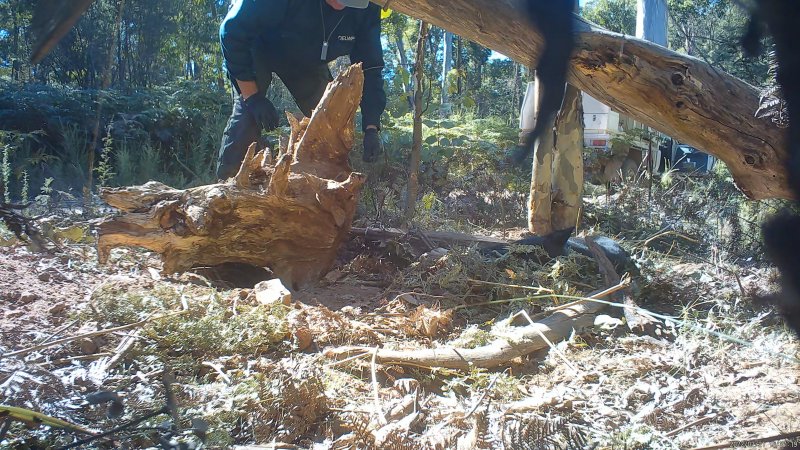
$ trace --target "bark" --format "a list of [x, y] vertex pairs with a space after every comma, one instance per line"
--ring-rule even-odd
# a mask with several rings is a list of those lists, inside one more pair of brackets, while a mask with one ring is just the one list
[[[757, 89], [695, 58], [682, 55], [652, 43], [610, 32], [576, 17], [578, 31], [576, 51], [572, 59], [568, 82], [622, 113], [677, 139], [716, 156], [727, 164], [741, 190], [751, 199], [778, 198], [793, 198], [786, 172], [787, 150], [787, 134], [768, 119], [754, 118], [761, 97]], [[424, 20], [504, 54], [528, 66], [533, 66], [543, 47], [542, 38], [524, 18], [524, 14], [514, 0], [394, 0], [392, 9]]]
[[[554, 133], [545, 131], [537, 143], [534, 151], [530, 193], [528, 209], [528, 227], [530, 232], [536, 235], [545, 236], [553, 232], [551, 219], [552, 193], [552, 180], [554, 156]], [[537, 75], [535, 92], [536, 104], [538, 108], [540, 93], [540, 82]], [[552, 130], [554, 124], [550, 123], [546, 130]], [[537, 122], [539, 111], [537, 109]]]
[[420, 21], [420, 25], [416, 53], [415, 68], [414, 72], [415, 78], [414, 105], [413, 134], [413, 139], [409, 167], [409, 179], [407, 189], [407, 200], [405, 212], [405, 219], [407, 223], [413, 218], [415, 212], [416, 200], [419, 189], [419, 170], [421, 157], [422, 137], [422, 102], [424, 74], [424, 50], [428, 32], [428, 24], [424, 21]]
[[581, 91], [568, 84], [562, 108], [557, 118], [554, 169], [554, 191], [551, 215], [552, 226], [554, 230], [562, 230], [575, 227], [578, 221], [582, 201], [584, 168], [583, 161], [583, 135], [584, 129]]
[[103, 221], [99, 226], [98, 254], [102, 262], [108, 260], [111, 249], [122, 246], [140, 246], [161, 254], [164, 273], [181, 272], [197, 266], [213, 266], [232, 261], [270, 267], [286, 286], [298, 289], [314, 283], [330, 269], [341, 241], [347, 237], [365, 176], [351, 171], [348, 159], [354, 137], [354, 117], [360, 101], [363, 84], [363, 74], [359, 64], [343, 72], [329, 86], [311, 117], [300, 122], [288, 115], [292, 129], [287, 150], [278, 154], [274, 164], [269, 149], [256, 151], [255, 144], [251, 146], [238, 174], [225, 182], [183, 190], [173, 189], [156, 182], [134, 187], [102, 190], [101, 194], [105, 201], [124, 212], [121, 216]]
[[583, 126], [582, 95], [578, 89], [568, 84], [562, 108], [556, 119], [555, 133], [549, 133], [542, 138], [534, 153], [534, 157], [529, 204], [529, 231], [535, 235], [545, 236], [556, 230], [564, 230], [576, 226], [580, 209], [583, 189]]

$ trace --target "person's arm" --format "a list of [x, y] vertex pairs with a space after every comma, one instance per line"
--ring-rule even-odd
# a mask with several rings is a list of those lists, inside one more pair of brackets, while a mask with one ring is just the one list
[[369, 16], [356, 34], [354, 47], [351, 53], [351, 63], [361, 62], [364, 73], [364, 85], [361, 103], [362, 119], [362, 129], [380, 128], [380, 118], [386, 106], [386, 95], [384, 89], [383, 70], [384, 66], [383, 51], [381, 41], [381, 30], [380, 9], [379, 5], [371, 4], [368, 11]]
[[231, 78], [235, 80], [240, 93], [245, 99], [254, 94], [258, 91], [251, 50], [254, 40], [267, 29], [277, 26], [285, 14], [288, 0], [235, 0], [226, 17], [221, 24], [219, 33], [222, 50], [226, 68]]

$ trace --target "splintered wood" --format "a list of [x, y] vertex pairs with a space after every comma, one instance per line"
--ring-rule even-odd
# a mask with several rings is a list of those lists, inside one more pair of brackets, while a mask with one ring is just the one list
[[330, 83], [312, 117], [299, 121], [289, 114], [291, 133], [287, 150], [279, 152], [274, 162], [270, 150], [251, 146], [236, 176], [223, 182], [179, 191], [154, 181], [138, 186], [102, 190], [101, 195], [105, 201], [124, 212], [120, 216], [103, 221], [99, 226], [98, 252], [101, 262], [107, 261], [112, 248], [127, 246], [143, 247], [160, 254], [164, 273], [182, 272], [194, 267], [211, 266], [232, 262], [246, 263], [270, 268], [286, 286], [297, 289], [313, 284], [327, 272], [333, 263], [340, 243], [347, 237], [365, 175], [352, 171], [348, 159], [354, 140], [354, 117], [360, 102], [363, 83], [363, 73], [360, 64], [350, 67]]

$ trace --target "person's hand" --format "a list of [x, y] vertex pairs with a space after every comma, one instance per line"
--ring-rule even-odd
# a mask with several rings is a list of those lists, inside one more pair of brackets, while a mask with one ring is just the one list
[[252, 95], [242, 101], [245, 110], [255, 121], [258, 126], [267, 131], [271, 131], [278, 127], [279, 123], [279, 116], [278, 112], [270, 100], [265, 97], [258, 95]]
[[383, 147], [380, 134], [377, 128], [369, 128], [364, 132], [363, 147], [363, 152], [362, 159], [364, 162], [371, 163], [376, 161], [378, 157], [383, 151]]

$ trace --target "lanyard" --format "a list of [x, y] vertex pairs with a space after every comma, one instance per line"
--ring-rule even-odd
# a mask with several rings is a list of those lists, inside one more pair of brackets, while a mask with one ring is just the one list
[[344, 12], [337, 23], [326, 37], [326, 29], [322, 2], [325, 0], [320, 0], [320, 12], [322, 21], [323, 29], [323, 42], [321, 50], [321, 55], [320, 57], [322, 61], [327, 61], [327, 56], [330, 38], [335, 31], [341, 23], [345, 15]]

